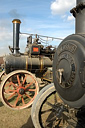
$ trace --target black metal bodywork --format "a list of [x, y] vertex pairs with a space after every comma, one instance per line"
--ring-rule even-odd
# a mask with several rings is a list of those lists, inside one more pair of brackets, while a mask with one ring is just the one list
[[77, 0], [77, 6], [71, 10], [71, 13], [75, 16], [76, 20], [76, 30], [75, 34], [71, 35], [67, 37], [62, 41], [58, 47], [56, 52], [55, 55], [53, 63], [53, 71], [54, 83], [57, 90], [60, 96], [64, 102], [72, 107], [81, 107], [85, 104], [84, 99], [85, 101], [85, 33], [85, 0]]
[[[54, 86], [52, 85], [50, 85], [42, 89], [35, 99], [34, 103], [32, 108], [31, 115], [35, 128], [39, 127], [42, 128], [49, 127], [59, 128], [63, 127], [68, 128], [85, 128], [85, 0], [76, 0], [77, 6], [71, 10], [71, 12], [76, 19], [76, 27], [75, 34], [73, 34], [65, 38], [60, 44], [56, 50], [53, 61], [53, 78]], [[49, 100], [51, 95], [53, 94], [50, 94], [55, 92], [55, 89], [52, 93], [52, 87], [55, 87], [53, 88], [56, 89], [57, 95], [54, 96], [54, 101], [52, 102]], [[43, 118], [43, 114], [45, 114], [44, 117], [47, 116], [46, 120], [45, 122]], [[58, 94], [61, 100], [59, 102], [58, 99]], [[44, 100], [42, 102], [40, 99], [40, 98]], [[45, 110], [43, 109], [44, 107], [45, 105]], [[43, 104], [47, 103], [46, 104], [46, 105]], [[49, 118], [50, 116], [51, 118], [51, 119]], [[47, 109], [46, 107], [47, 104]], [[50, 107], [51, 109], [48, 108]], [[56, 116], [55, 114], [56, 112]]]
[[[11, 54], [6, 56], [5, 55], [4, 61], [4, 65], [6, 74], [7, 74], [13, 71], [18, 70], [25, 70], [29, 71], [33, 73], [37, 76], [41, 78], [42, 77], [46, 75], [44, 74], [48, 71], [48, 67], [52, 67], [53, 57], [55, 52], [55, 48], [51, 48], [53, 47], [51, 46], [44, 47], [39, 40], [37, 34], [34, 40], [34, 43], [32, 37], [32, 36], [27, 37], [27, 45], [25, 49], [25, 52], [24, 53], [20, 53], [19, 42], [20, 26], [21, 21], [19, 19], [15, 19], [12, 21], [13, 25], [13, 47], [12, 49], [9, 45], [9, 48], [11, 52]], [[52, 73], [52, 68], [51, 71]], [[48, 80], [49, 82], [49, 79]]]
[[29, 71], [33, 73], [40, 72], [41, 72], [41, 73], [47, 70], [46, 68], [48, 67], [52, 67], [52, 60], [51, 62], [50, 58], [43, 56], [45, 57], [41, 56], [43, 57], [30, 57], [26, 55], [22, 55], [18, 56], [10, 55], [11, 56], [6, 56], [5, 61], [5, 70], [7, 74], [10, 72], [14, 71], [15, 70], [20, 70], [21, 69]]

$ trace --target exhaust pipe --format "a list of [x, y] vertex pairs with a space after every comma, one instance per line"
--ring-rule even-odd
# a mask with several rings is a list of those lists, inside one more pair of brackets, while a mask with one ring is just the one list
[[20, 25], [21, 21], [19, 19], [15, 19], [12, 21], [13, 25], [13, 52], [14, 54], [18, 54], [19, 52], [19, 39]]
[[82, 2], [85, 2], [85, 0], [77, 0], [76, 3], [78, 4]]
[[70, 11], [76, 19], [75, 24], [75, 33], [78, 34], [85, 34], [85, 0], [76, 0], [76, 7], [74, 8]]

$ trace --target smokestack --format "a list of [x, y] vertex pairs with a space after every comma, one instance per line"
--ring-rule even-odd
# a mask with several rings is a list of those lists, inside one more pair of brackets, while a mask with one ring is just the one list
[[13, 25], [13, 52], [14, 54], [18, 54], [19, 52], [19, 39], [20, 25], [21, 21], [19, 19], [15, 19], [12, 21]]
[[85, 0], [76, 0], [76, 7], [74, 8], [70, 11], [73, 15], [75, 18], [75, 33], [78, 34], [85, 34]]
[[78, 0], [76, 1], [77, 5], [82, 2], [85, 2], [85, 0]]

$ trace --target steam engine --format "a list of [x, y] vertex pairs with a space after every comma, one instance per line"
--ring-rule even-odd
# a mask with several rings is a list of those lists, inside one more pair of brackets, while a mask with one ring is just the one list
[[76, 20], [76, 27], [75, 34], [71, 35], [67, 37], [62, 41], [58, 47], [54, 57], [53, 66], [53, 78], [55, 86], [56, 89], [62, 100], [67, 104], [72, 107], [79, 108], [84, 105], [85, 105], [85, 0], [77, 0], [77, 6], [70, 11], [72, 13]]
[[72, 13], [76, 20], [75, 34], [70, 35], [63, 40], [58, 47], [55, 53], [53, 61], [53, 84], [48, 85], [41, 90], [35, 99], [32, 106], [31, 115], [33, 123], [35, 127], [36, 128], [52, 128], [50, 127], [57, 128], [85, 128], [85, 0], [77, 0], [76, 3], [77, 3], [76, 7], [71, 10], [70, 12]]
[[13, 71], [18, 70], [26, 70], [36, 74], [41, 77], [41, 73], [43, 75], [47, 69], [47, 67], [52, 67], [52, 63], [53, 57], [55, 51], [54, 47], [52, 50], [52, 46], [49, 46], [45, 48], [44, 47], [39, 40], [36, 34], [36, 37], [33, 42], [32, 36], [29, 36], [27, 39], [27, 45], [25, 51], [25, 53], [20, 53], [19, 48], [20, 50], [19, 45], [19, 39], [20, 29], [20, 25], [21, 21], [17, 19], [15, 19], [12, 21], [13, 25], [13, 47], [12, 49], [9, 45], [9, 48], [12, 54], [9, 55], [5, 57], [5, 70], [6, 74], [7, 74]]
[[[55, 52], [55, 48], [54, 48], [50, 45], [51, 46], [44, 47], [44, 45], [42, 45], [39, 39], [39, 37], [37, 34], [33, 41], [32, 37], [34, 36], [30, 35], [31, 36], [27, 37], [27, 43], [24, 54], [20, 52], [19, 44], [20, 26], [21, 21], [19, 19], [15, 19], [12, 21], [13, 25], [13, 45], [12, 49], [9, 45], [9, 48], [11, 52], [12, 53], [4, 57], [4, 67], [5, 71], [3, 71], [0, 75], [0, 83], [2, 80], [1, 87], [1, 99], [4, 105], [15, 110], [27, 108], [27, 107], [31, 106], [35, 98], [39, 91], [39, 85], [43, 86], [47, 84], [47, 83], [51, 83], [53, 80], [52, 73], [52, 69], [53, 57]], [[3, 79], [4, 76], [4, 81]], [[6, 74], [6, 78], [5, 76]]]

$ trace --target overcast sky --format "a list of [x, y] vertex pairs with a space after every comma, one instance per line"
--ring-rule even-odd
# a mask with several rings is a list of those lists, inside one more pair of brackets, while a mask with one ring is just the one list
[[[9, 53], [8, 45], [12, 46], [13, 41], [12, 36], [13, 33], [12, 20], [16, 18], [21, 20], [20, 30], [23, 34], [25, 32], [28, 33], [32, 33], [49, 36], [64, 38], [68, 35], [74, 33], [75, 33], [75, 21], [74, 17], [70, 14], [70, 9], [72, 9], [76, 4], [76, 0], [0, 0], [0, 55], [6, 54]], [[20, 36], [20, 48], [22, 52], [24, 48], [25, 49], [26, 44], [26, 40], [27, 40], [25, 36]], [[56, 39], [55, 45], [57, 46], [59, 41], [57, 40]]]

